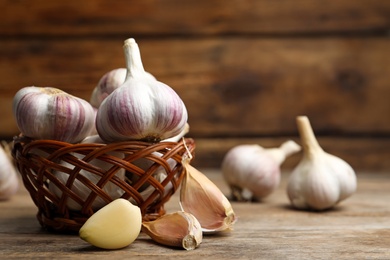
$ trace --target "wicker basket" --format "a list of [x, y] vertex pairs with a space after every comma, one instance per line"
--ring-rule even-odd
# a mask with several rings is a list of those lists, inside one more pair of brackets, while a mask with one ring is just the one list
[[[77, 232], [87, 219], [97, 210], [95, 202], [99, 201], [107, 204], [115, 199], [107, 193], [106, 186], [115, 187], [116, 191], [120, 191], [119, 197], [128, 199], [140, 207], [143, 218], [147, 220], [154, 219], [165, 214], [164, 205], [179, 187], [184, 174], [184, 170], [181, 163], [182, 156], [189, 152], [193, 155], [195, 147], [194, 139], [186, 138], [179, 142], [163, 142], [152, 144], [144, 142], [134, 141], [105, 144], [88, 143], [74, 144], [50, 140], [32, 140], [22, 136], [14, 137], [12, 153], [22, 177], [23, 183], [38, 209], [37, 218], [42, 227], [53, 231]], [[81, 196], [75, 191], [75, 184], [81, 185], [89, 194]], [[96, 182], [84, 176], [85, 172], [96, 177]], [[81, 208], [75, 210], [68, 206], [70, 201]], [[141, 167], [136, 163], [142, 159], [147, 168]], [[54, 185], [62, 194], [55, 193], [50, 187]], [[163, 171], [163, 179], [155, 177]], [[124, 178], [118, 177], [119, 172], [124, 173]], [[66, 177], [65, 181], [59, 177], [58, 173]], [[98, 167], [103, 163], [107, 167]], [[98, 160], [99, 164], [93, 163]]]

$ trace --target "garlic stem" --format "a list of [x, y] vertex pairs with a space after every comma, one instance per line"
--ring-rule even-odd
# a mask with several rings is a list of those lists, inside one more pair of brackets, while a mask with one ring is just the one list
[[312, 158], [319, 152], [323, 152], [323, 150], [320, 146], [315, 136], [309, 120], [307, 116], [298, 116], [296, 120], [297, 125], [303, 147], [304, 155], [310, 158]]
[[123, 49], [124, 47], [124, 52], [125, 56], [127, 72], [126, 77], [126, 81], [130, 78], [139, 78], [144, 77], [146, 73], [144, 69], [140, 53], [139, 47], [134, 38], [130, 38], [126, 40], [125, 39]]
[[291, 140], [289, 140], [281, 144], [280, 147], [276, 148], [268, 148], [264, 150], [275, 160], [275, 162], [280, 166], [286, 159], [286, 158], [295, 153], [296, 153], [301, 150], [301, 147], [295, 142]]

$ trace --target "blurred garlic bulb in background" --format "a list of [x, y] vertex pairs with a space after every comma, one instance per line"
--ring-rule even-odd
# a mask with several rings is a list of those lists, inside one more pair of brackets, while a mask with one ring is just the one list
[[299, 116], [297, 119], [297, 124], [303, 147], [303, 156], [300, 162], [296, 167], [291, 174], [288, 182], [287, 191], [288, 196], [293, 207], [300, 209], [306, 209], [323, 210], [331, 208], [354, 193], [356, 191], [357, 181], [355, 173], [351, 166], [343, 160], [335, 156], [325, 152], [320, 146], [315, 136], [309, 120], [306, 116]]
[[5, 142], [1, 142], [0, 147], [0, 200], [6, 200], [12, 197], [19, 189], [19, 182], [18, 173], [14, 165], [13, 165], [11, 157], [9, 151], [9, 145]]
[[271, 194], [279, 185], [281, 176], [280, 166], [288, 156], [300, 151], [301, 147], [292, 140], [285, 142], [278, 148], [268, 148], [266, 149], [256, 144], [247, 144], [234, 147], [228, 151], [223, 160], [221, 168], [223, 176], [230, 188], [232, 195], [232, 199], [240, 201], [255, 200], [260, 200]]

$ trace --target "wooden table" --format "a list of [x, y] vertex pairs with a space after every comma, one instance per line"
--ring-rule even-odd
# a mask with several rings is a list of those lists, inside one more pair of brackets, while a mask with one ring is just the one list
[[[234, 209], [239, 218], [232, 233], [205, 236], [200, 247], [192, 251], [188, 251], [161, 246], [150, 240], [145, 234], [141, 233], [138, 239], [128, 247], [118, 250], [102, 250], [89, 245], [76, 235], [65, 235], [49, 233], [42, 229], [35, 217], [36, 209], [27, 192], [24, 188], [8, 201], [0, 202], [0, 259], [62, 258], [73, 259], [97, 259], [110, 257], [110, 259], [175, 259], [179, 258], [192, 259], [355, 259], [390, 259], [390, 173], [358, 173], [358, 191], [350, 198], [345, 201], [333, 210], [320, 213], [293, 210], [289, 205], [285, 190], [288, 173], [283, 173], [282, 182], [279, 189], [262, 203], [232, 203]], [[204, 173], [221, 188], [224, 193], [228, 195], [228, 189], [221, 177], [219, 170], [204, 169]], [[165, 207], [168, 212], [178, 210], [178, 194], [174, 195]]]

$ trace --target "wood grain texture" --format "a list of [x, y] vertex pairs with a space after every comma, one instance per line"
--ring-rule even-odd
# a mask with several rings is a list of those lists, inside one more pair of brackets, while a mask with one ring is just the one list
[[390, 169], [388, 162], [390, 129], [389, 112], [390, 41], [388, 34], [390, 27], [390, 1], [382, 0], [299, 1], [279, 0], [252, 0], [212, 1], [144, 0], [48, 1], [0, 0], [0, 8], [4, 10], [0, 24], [0, 138], [9, 140], [19, 132], [12, 114], [12, 98], [18, 89], [31, 85], [56, 87], [88, 100], [92, 90], [102, 75], [112, 69], [125, 66], [122, 45], [126, 38], [135, 37], [140, 46], [145, 68], [160, 80], [173, 87], [183, 99], [189, 112], [190, 133], [198, 142], [198, 165], [217, 167], [228, 146], [246, 140], [251, 142], [264, 141], [270, 145], [278, 145], [280, 140], [298, 136], [294, 117], [304, 114], [308, 116], [318, 137], [329, 139], [329, 148], [361, 169]]
[[[381, 38], [355, 39], [287, 39], [283, 41], [270, 39], [228, 39], [154, 40], [143, 39], [139, 41], [145, 68], [160, 80], [168, 84], [178, 92], [187, 106], [192, 133], [194, 137], [265, 136], [296, 134], [295, 117], [301, 114], [308, 115], [318, 134], [326, 134], [330, 133], [359, 135], [384, 134], [390, 132], [390, 121], [385, 118], [390, 110], [388, 80], [390, 73], [390, 56], [383, 53], [390, 53], [390, 40]], [[10, 104], [13, 96], [19, 88], [31, 85], [56, 87], [88, 100], [93, 89], [102, 75], [112, 69], [125, 66], [122, 50], [122, 40], [63, 40], [39, 40], [29, 41], [9, 40], [2, 42], [0, 70], [2, 96], [0, 106], [5, 115], [0, 120], [0, 124], [10, 126], [1, 130], [2, 135], [13, 135], [17, 130], [13, 118]]]
[[[0, 203], [0, 257], [10, 259], [52, 258], [61, 259], [108, 259], [121, 259], [125, 258], [138, 259], [175, 259], [179, 258], [194, 259], [277, 259], [390, 259], [390, 252], [388, 246], [390, 242], [390, 208], [388, 200], [390, 185], [388, 174], [371, 172], [358, 174], [358, 191], [333, 210], [322, 212], [310, 212], [293, 210], [290, 206], [285, 192], [288, 175], [282, 174], [282, 182], [279, 188], [261, 203], [244, 203], [232, 202], [233, 209], [239, 218], [232, 232], [219, 235], [204, 236], [203, 241], [199, 248], [192, 251], [188, 251], [161, 246], [152, 241], [143, 232], [134, 243], [124, 249], [116, 250], [100, 250], [83, 241], [76, 235], [66, 235], [49, 233], [41, 229], [35, 217], [36, 209], [24, 188], [15, 196], [11, 200]], [[201, 169], [228, 197], [229, 191], [218, 170], [206, 169]], [[166, 205], [167, 212], [173, 212], [179, 209], [177, 192]]]
[[274, 35], [298, 33], [338, 33], [351, 32], [356, 33], [379, 32], [386, 33], [389, 27], [390, 19], [388, 15], [390, 11], [390, 2], [381, 0], [358, 0], [354, 1], [344, 0], [330, 2], [325, 0], [317, 1], [300, 0], [296, 1], [282, 0], [277, 1], [261, 0], [233, 0], [228, 2], [221, 0], [180, 1], [172, 0], [159, 1], [155, 0], [137, 1], [119, 0], [114, 2], [105, 0], [89, 1], [70, 0], [66, 1], [51, 1], [37, 0], [32, 2], [28, 1], [0, 0], [0, 9], [4, 10], [0, 24], [0, 34], [9, 36], [22, 35], [72, 36], [101, 35], [126, 35], [130, 34], [155, 36], [162, 35], [202, 35], [243, 34], [247, 35], [258, 34], [269, 34]]

